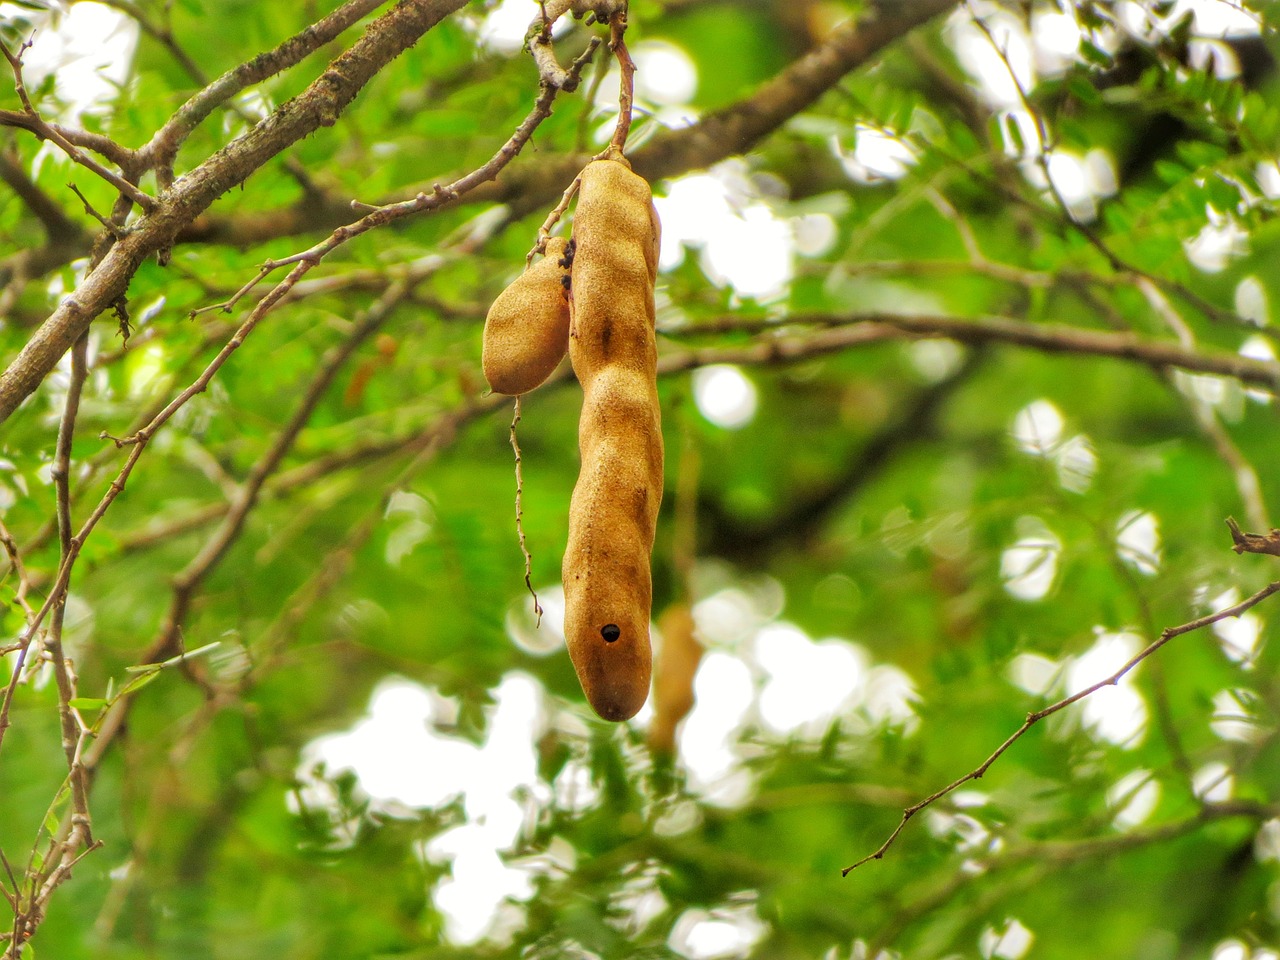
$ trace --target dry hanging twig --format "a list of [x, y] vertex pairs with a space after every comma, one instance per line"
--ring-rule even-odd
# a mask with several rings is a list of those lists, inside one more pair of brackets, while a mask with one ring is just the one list
[[1018, 740], [1037, 723], [1069, 706], [1086, 698], [1104, 687], [1116, 685], [1122, 677], [1174, 638], [1231, 617], [1237, 617], [1280, 590], [1280, 581], [1276, 581], [1239, 603], [1219, 611], [1162, 631], [1159, 637], [1132, 657], [1111, 675], [1070, 696], [1064, 698], [1040, 710], [1029, 713], [1020, 727], [995, 749], [992, 754], [973, 770], [932, 794], [903, 810], [901, 820], [888, 837], [875, 851], [842, 870], [842, 876], [871, 861], [881, 859], [915, 815], [956, 790], [965, 783], [981, 778], [994, 763]]

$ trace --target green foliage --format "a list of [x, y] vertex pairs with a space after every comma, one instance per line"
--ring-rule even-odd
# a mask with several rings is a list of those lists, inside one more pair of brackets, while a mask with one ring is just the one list
[[[882, 858], [840, 873], [882, 846], [910, 806], [978, 767], [1034, 712], [1107, 676], [1165, 630], [1245, 599], [1272, 579], [1275, 557], [1232, 554], [1225, 518], [1263, 535], [1280, 492], [1274, 398], [1262, 384], [1207, 374], [1198, 361], [1242, 353], [1275, 362], [1269, 304], [1280, 302], [1276, 78], [1221, 76], [1192, 55], [1205, 38], [1168, 3], [1139, 4], [1164, 28], [1137, 34], [1111, 2], [967, 4], [898, 38], [684, 195], [681, 170], [654, 193], [699, 204], [692, 227], [664, 205], [665, 230], [687, 244], [658, 279], [660, 357], [667, 479], [654, 562], [655, 612], [691, 599], [707, 651], [675, 759], [647, 745], [648, 716], [614, 727], [591, 716], [563, 648], [556, 596], [577, 458], [578, 386], [564, 376], [521, 401], [522, 526], [545, 616], [535, 627], [516, 536], [510, 406], [486, 397], [478, 360], [485, 307], [516, 273], [562, 188], [531, 176], [607, 137], [614, 75], [560, 98], [498, 184], [525, 176], [535, 212], [510, 222], [484, 192], [368, 232], [329, 254], [147, 446], [74, 566], [62, 642], [75, 671], [74, 719], [104, 739], [89, 782], [95, 848], [55, 893], [24, 958], [600, 957], [1273, 957], [1280, 946], [1280, 693], [1271, 599], [1238, 618], [1176, 637], [1118, 684], [1039, 721], [983, 774], [913, 816]], [[95, 322], [71, 461], [73, 519], [83, 524], [134, 450], [126, 439], [198, 376], [284, 269], [221, 311], [267, 259], [291, 257], [355, 217], [348, 204], [402, 201], [486, 163], [538, 96], [533, 61], [477, 39], [492, 4], [468, 5], [375, 77], [341, 118], [274, 157], [181, 233], [166, 266], [149, 258], [131, 279], [129, 343], [108, 313]], [[628, 37], [640, 66], [637, 135], [657, 159], [698, 115], [732, 107], [828, 36], [828, 19], [898, 15], [893, 4], [634, 0]], [[331, 6], [207, 1], [136, 4], [145, 22], [126, 82], [77, 123], [136, 149], [204, 84], [317, 21]], [[114, 188], [16, 128], [0, 150], [84, 236], [60, 241], [16, 189], [0, 191], [0, 351], [9, 364], [45, 317], [81, 283], [97, 224], [64, 184], [107, 214]], [[0, 887], [23, 886], [75, 823], [54, 672], [46, 662], [16, 685], [0, 752]], [[0, 681], [11, 679], [26, 602], [38, 609], [59, 570], [52, 465], [69, 367], [60, 367], [0, 432], [0, 514], [26, 565], [0, 579]], [[304, 89], [370, 24], [236, 97], [193, 131], [177, 156], [182, 176]], [[154, 648], [190, 569], [325, 370], [337, 372], [180, 616], [179, 646]], [[1080, 38], [1075, 53], [1010, 97], [997, 43], [1064, 9]], [[723, 366], [757, 406], [740, 425], [717, 424], [707, 376]], [[1140, 350], [1082, 351], [1082, 335], [1182, 346], [1186, 370], [1155, 363]], [[991, 317], [1066, 335], [1044, 350], [979, 335]], [[878, 321], [890, 313], [966, 321], [973, 333], [910, 335]], [[398, 280], [408, 291], [340, 366], [335, 354]], [[654, 53], [683, 56], [698, 79], [688, 104], [664, 104], [657, 82], [681, 66]], [[775, 253], [737, 274], [719, 257], [735, 234]], [[47, 16], [35, 2], [0, 23], [11, 49]], [[27, 78], [39, 109], [57, 118], [65, 92], [52, 76]], [[694, 574], [685, 582], [677, 511], [695, 515]], [[562, 64], [603, 29], [578, 23], [556, 41]], [[1274, 10], [1251, 3], [1266, 61], [1275, 66]], [[734, 226], [718, 240], [689, 232], [721, 215]], [[969, 22], [972, 5], [990, 26], [996, 47]], [[785, 260], [784, 281], [770, 289], [760, 279]]]

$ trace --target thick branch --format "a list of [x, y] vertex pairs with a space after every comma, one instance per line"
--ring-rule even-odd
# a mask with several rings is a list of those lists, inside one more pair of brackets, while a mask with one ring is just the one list
[[161, 173], [162, 186], [167, 187], [171, 181], [172, 162], [178, 150], [189, 134], [219, 106], [241, 91], [291, 67], [335, 38], [363, 17], [381, 5], [386, 0], [349, 0], [331, 14], [282, 43], [276, 48], [230, 70], [188, 100], [139, 152], [147, 162], [168, 174]]
[[285, 148], [323, 126], [330, 126], [370, 79], [441, 20], [464, 5], [466, 0], [406, 0], [372, 24], [361, 40], [333, 62], [327, 70], [300, 95], [282, 105], [273, 114], [180, 180], [125, 238], [114, 245], [97, 269], [93, 271], [44, 323], [0, 377], [0, 423], [5, 419], [34, 391], [92, 320], [125, 293], [132, 275], [147, 256], [171, 244], [178, 231], [217, 199]]

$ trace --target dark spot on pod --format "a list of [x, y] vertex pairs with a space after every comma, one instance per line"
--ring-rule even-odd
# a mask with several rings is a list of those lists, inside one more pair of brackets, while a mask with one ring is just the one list
[[566, 245], [563, 255], [557, 262], [558, 265], [566, 269], [570, 269], [573, 263], [574, 255], [576, 251], [576, 239], [570, 239]]
[[620, 628], [615, 624], [607, 624], [601, 628], [601, 635], [606, 642], [611, 643], [619, 639], [621, 632]]

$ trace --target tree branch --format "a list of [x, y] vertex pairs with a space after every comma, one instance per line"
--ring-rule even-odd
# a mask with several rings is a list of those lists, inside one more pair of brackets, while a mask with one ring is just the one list
[[[1273, 390], [1280, 386], [1280, 363], [1214, 350], [1192, 350], [1175, 343], [1144, 338], [1131, 334], [1087, 329], [1061, 324], [1036, 324], [999, 317], [966, 318], [935, 315], [865, 314], [809, 314], [792, 316], [780, 321], [744, 320], [731, 317], [671, 332], [682, 337], [704, 334], [778, 331], [774, 337], [743, 347], [691, 351], [686, 354], [668, 354], [660, 359], [660, 369], [667, 371], [714, 362], [745, 363], [788, 362], [843, 349], [863, 343], [895, 339], [923, 339], [941, 337], [964, 343], [1006, 343], [1052, 353], [1071, 353], [1136, 361], [1155, 368], [1171, 367], [1199, 373], [1230, 377]], [[794, 326], [815, 326], [827, 329], [801, 335], [783, 332]]]
[[171, 244], [176, 234], [218, 198], [288, 146], [323, 126], [331, 126], [369, 80], [445, 17], [463, 6], [466, 0], [405, 0], [370, 26], [365, 35], [335, 61], [301, 94], [285, 103], [255, 127], [176, 182], [163, 198], [75, 289], [36, 332], [0, 377], [0, 422], [4, 421], [32, 393], [94, 318], [124, 294], [133, 275], [146, 257]]
[[[244, 89], [290, 68], [335, 38], [363, 17], [383, 4], [386, 0], [349, 0], [331, 14], [285, 41], [270, 52], [261, 55], [226, 72], [188, 100], [138, 153], [146, 165], [155, 167], [160, 186], [166, 190], [173, 182], [173, 163], [178, 150], [192, 131], [216, 109]], [[456, 9], [461, 4], [442, 4]]]

